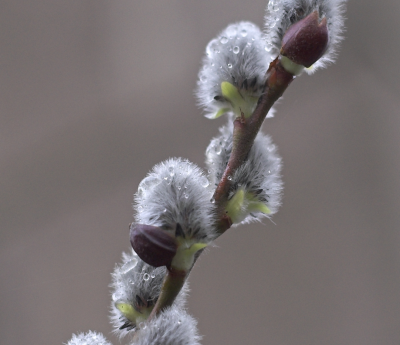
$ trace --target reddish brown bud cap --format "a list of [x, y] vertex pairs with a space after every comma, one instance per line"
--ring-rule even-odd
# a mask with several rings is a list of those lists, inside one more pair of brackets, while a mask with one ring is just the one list
[[281, 55], [285, 56], [295, 63], [307, 67], [309, 67], [317, 61], [324, 53], [327, 47], [329, 39], [326, 18], [323, 18], [319, 24], [319, 16], [317, 11], [315, 11], [306, 17], [289, 27], [283, 37], [282, 42]]
[[135, 224], [130, 229], [130, 241], [133, 248], [140, 258], [149, 265], [156, 267], [165, 266], [170, 267], [172, 260], [176, 253], [177, 249], [177, 245], [176, 240], [160, 228], [154, 226], [139, 224]]

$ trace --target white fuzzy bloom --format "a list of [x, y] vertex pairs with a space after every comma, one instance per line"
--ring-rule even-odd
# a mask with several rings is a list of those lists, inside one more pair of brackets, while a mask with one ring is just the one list
[[71, 339], [66, 345], [112, 345], [111, 343], [106, 340], [104, 336], [100, 333], [92, 332], [94, 331], [90, 331], [87, 333], [82, 333], [75, 335], [74, 333]]
[[200, 345], [199, 341], [201, 338], [198, 334], [196, 320], [185, 311], [174, 306], [169, 308], [168, 308], [162, 312], [154, 319], [151, 322], [143, 324], [135, 339], [130, 345]]
[[[247, 159], [244, 164], [237, 169], [233, 175], [227, 178], [232, 181], [232, 186], [228, 197], [231, 203], [230, 210], [234, 211], [230, 217], [235, 225], [249, 223], [253, 221], [259, 221], [276, 213], [281, 203], [281, 199], [283, 188], [283, 183], [281, 179], [281, 173], [282, 163], [275, 146], [269, 137], [259, 132], [250, 151]], [[220, 128], [221, 135], [212, 140], [206, 151], [206, 163], [209, 168], [211, 183], [215, 186], [217, 186], [222, 176], [228, 162], [232, 148], [232, 123]]]
[[234, 105], [228, 100], [224, 96], [221, 89], [221, 82], [228, 82], [237, 88], [246, 104], [244, 107], [248, 107], [247, 111], [252, 111], [259, 97], [263, 91], [266, 72], [271, 61], [271, 55], [265, 49], [265, 43], [263, 39], [261, 30], [255, 25], [249, 22], [241, 22], [230, 25], [215, 38], [209, 42], [206, 48], [206, 54], [203, 60], [203, 65], [199, 73], [199, 79], [197, 85], [196, 94], [199, 104], [206, 112], [205, 116], [209, 118], [216, 118], [224, 113], [235, 112]]
[[[114, 333], [122, 337], [128, 334], [133, 330], [148, 317], [156, 302], [160, 294], [162, 283], [166, 273], [166, 266], [156, 268], [144, 263], [132, 249], [132, 254], [123, 253], [122, 258], [122, 264], [116, 266], [112, 275], [111, 291], [112, 293], [111, 314], [110, 318], [114, 328]], [[176, 298], [175, 303], [179, 308], [184, 308], [188, 291], [188, 283], [186, 282], [184, 286]]]
[[314, 73], [317, 69], [326, 67], [326, 65], [335, 61], [336, 56], [339, 44], [343, 38], [342, 34], [344, 30], [344, 4], [347, 0], [269, 0], [265, 17], [265, 33], [267, 45], [266, 49], [270, 51], [273, 57], [277, 57], [281, 48], [281, 44], [283, 36], [288, 28], [293, 24], [302, 19], [314, 11], [318, 11], [320, 20], [326, 16], [329, 39], [327, 50], [322, 57], [309, 68], [306, 68], [305, 71], [310, 74]]
[[188, 239], [192, 239], [196, 242], [208, 243], [216, 238], [215, 229], [215, 214], [214, 205], [210, 202], [211, 196], [211, 192], [208, 179], [199, 167], [189, 161], [178, 158], [173, 158], [165, 161], [155, 166], [145, 179], [139, 184], [138, 191], [135, 195], [135, 203], [134, 208], [137, 213], [135, 217], [136, 223], [156, 226], [174, 234], [177, 228], [183, 232], [184, 238]]

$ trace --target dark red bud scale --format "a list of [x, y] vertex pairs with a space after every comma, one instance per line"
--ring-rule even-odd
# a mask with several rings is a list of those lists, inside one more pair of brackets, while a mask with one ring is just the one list
[[317, 11], [315, 11], [306, 17], [289, 27], [285, 33], [282, 40], [282, 46], [280, 54], [288, 58], [293, 62], [302, 66], [309, 67], [317, 61], [325, 53], [329, 39], [326, 18], [323, 18], [319, 24], [319, 16]]
[[136, 224], [130, 227], [130, 241], [134, 250], [143, 261], [152, 266], [156, 267], [165, 266], [169, 267], [177, 251], [177, 243], [174, 237], [171, 236], [159, 227], [148, 225]]

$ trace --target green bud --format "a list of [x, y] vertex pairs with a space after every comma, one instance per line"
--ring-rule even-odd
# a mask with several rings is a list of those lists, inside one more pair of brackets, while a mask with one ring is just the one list
[[181, 238], [177, 238], [178, 242], [178, 248], [176, 254], [172, 260], [171, 267], [177, 270], [189, 271], [192, 266], [194, 262], [195, 255], [199, 250], [203, 249], [208, 245], [205, 243], [197, 243], [190, 240], [186, 240], [180, 237]]
[[240, 188], [227, 203], [226, 210], [227, 215], [229, 216], [233, 224], [239, 223], [248, 216], [251, 212], [260, 212], [266, 214], [271, 213], [270, 209], [263, 202], [259, 201], [255, 195], [251, 192], [247, 192], [242, 188]]
[[143, 306], [139, 308], [139, 306], [136, 310], [135, 307], [128, 303], [120, 301], [116, 301], [118, 302], [115, 302], [115, 306], [128, 320], [132, 322], [132, 324], [137, 325], [142, 322], [147, 320], [154, 306], [154, 305], [149, 306], [147, 307]]
[[[257, 103], [258, 98], [250, 95], [244, 90], [240, 90], [232, 84], [226, 81], [221, 83], [221, 91], [224, 98], [231, 104], [232, 110], [236, 116], [236, 117], [240, 117], [244, 116], [246, 118], [250, 117], [254, 110]], [[226, 108], [224, 108], [217, 112], [216, 118], [226, 112], [222, 112], [223, 109], [230, 110]]]

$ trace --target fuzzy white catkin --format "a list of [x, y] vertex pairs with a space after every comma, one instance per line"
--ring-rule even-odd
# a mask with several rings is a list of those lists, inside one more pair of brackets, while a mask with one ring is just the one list
[[137, 212], [135, 217], [136, 223], [156, 226], [174, 234], [178, 223], [180, 225], [187, 239], [193, 239], [198, 242], [208, 243], [217, 237], [215, 230], [215, 216], [214, 205], [210, 202], [212, 190], [209, 187], [209, 181], [201, 169], [194, 164], [186, 160], [179, 158], [172, 158], [156, 165], [139, 185], [138, 190], [134, 197], [135, 203], [134, 208]]
[[134, 341], [129, 345], [200, 345], [201, 338], [198, 334], [196, 320], [185, 311], [174, 306], [166, 309], [150, 322], [144, 324], [137, 334]]
[[80, 333], [76, 335], [74, 333], [71, 339], [66, 345], [112, 345], [111, 343], [107, 341], [103, 335], [104, 334], [93, 332], [94, 331], [90, 331], [86, 333]]
[[200, 69], [196, 92], [195, 92], [199, 105], [204, 109], [206, 117], [213, 118], [220, 109], [225, 108], [229, 108], [232, 106], [222, 97], [221, 88], [221, 83], [225, 81], [230, 83], [238, 88], [240, 92], [258, 98], [263, 91], [266, 72], [271, 61], [271, 55], [265, 49], [265, 42], [262, 37], [262, 32], [257, 26], [249, 22], [240, 22], [235, 24], [231, 24], [225, 29], [215, 38], [209, 42], [206, 48], [206, 54], [203, 60], [202, 68]]
[[[269, 214], [258, 212], [252, 212], [248, 213], [244, 209], [240, 222], [233, 224], [236, 225], [243, 224], [261, 220], [267, 218], [276, 213], [281, 203], [283, 184], [281, 177], [282, 161], [280, 157], [277, 153], [276, 147], [272, 142], [269, 136], [259, 132], [250, 151], [247, 159], [245, 163], [237, 169], [233, 176], [228, 177], [232, 182], [232, 186], [229, 192], [229, 198], [232, 198], [236, 192], [240, 189], [251, 193], [270, 210]], [[210, 177], [211, 183], [215, 186], [219, 183], [228, 162], [232, 148], [232, 124], [230, 123], [220, 129], [221, 135], [213, 139], [206, 150], [206, 163], [210, 171]]]
[[347, 0], [270, 0], [267, 6], [265, 18], [265, 36], [267, 44], [267, 49], [271, 51], [272, 56], [277, 57], [281, 48], [281, 44], [283, 36], [287, 29], [293, 24], [302, 19], [314, 11], [318, 11], [320, 19], [326, 17], [328, 30], [329, 40], [327, 49], [323, 56], [309, 68], [304, 69], [307, 73], [311, 74], [320, 68], [324, 68], [328, 64], [333, 63], [335, 60], [339, 44], [343, 38], [342, 34], [344, 30], [344, 4]]
[[[166, 266], [156, 268], [145, 263], [140, 259], [136, 253], [132, 250], [131, 254], [122, 253], [122, 264], [116, 266], [112, 275], [111, 291], [112, 293], [111, 314], [110, 318], [111, 322], [114, 327], [114, 333], [118, 335], [122, 338], [128, 334], [138, 326], [134, 323], [126, 318], [122, 312], [115, 306], [115, 303], [122, 302], [133, 306], [136, 300], [136, 296], [139, 296], [141, 300], [153, 306], [158, 299], [161, 289], [162, 283], [166, 273]], [[188, 291], [188, 283], [186, 282], [176, 299], [174, 303], [180, 308], [184, 308]]]

